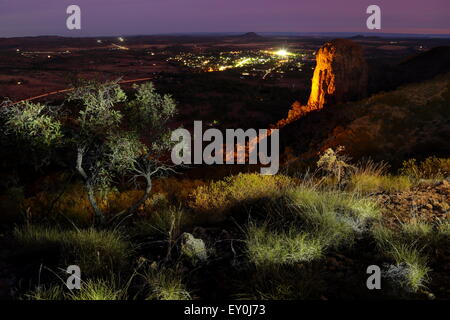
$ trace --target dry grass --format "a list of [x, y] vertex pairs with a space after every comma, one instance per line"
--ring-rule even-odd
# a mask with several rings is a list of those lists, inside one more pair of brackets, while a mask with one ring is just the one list
[[248, 202], [254, 200], [268, 198], [273, 198], [281, 194], [285, 190], [295, 185], [295, 180], [286, 176], [280, 175], [270, 176], [266, 176], [258, 174], [239, 174], [220, 181], [214, 182], [206, 186], [202, 186], [193, 191], [190, 196], [191, 200], [188, 205], [193, 209], [200, 212], [205, 212], [217, 215], [238, 206], [244, 202]]

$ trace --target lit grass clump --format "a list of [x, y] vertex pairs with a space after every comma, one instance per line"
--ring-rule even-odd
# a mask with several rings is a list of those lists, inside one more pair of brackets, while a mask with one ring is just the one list
[[426, 256], [421, 254], [421, 250], [417, 249], [414, 245], [400, 244], [394, 244], [388, 252], [392, 257], [398, 265], [404, 263], [408, 266], [407, 285], [415, 292], [424, 287], [428, 279], [428, 273], [432, 270], [428, 269]]
[[287, 202], [279, 213], [277, 213], [278, 218], [287, 222], [295, 223], [301, 230], [318, 235], [327, 240], [330, 245], [335, 247], [352, 244], [356, 233], [361, 233], [365, 231], [369, 223], [380, 218], [380, 213], [376, 203], [366, 198], [355, 196], [357, 195], [339, 191], [322, 191], [311, 188], [301, 187], [297, 187], [287, 192]]
[[182, 274], [178, 268], [173, 269], [165, 267], [159, 267], [154, 265], [143, 275], [148, 287], [148, 293], [146, 299], [149, 300], [190, 300], [191, 296], [183, 282], [184, 279]]
[[407, 269], [407, 273], [406, 278], [401, 280], [401, 285], [409, 290], [409, 291], [416, 292], [425, 287], [427, 282], [429, 281], [429, 274], [430, 270], [427, 264], [427, 255], [424, 253], [426, 246], [419, 246], [418, 242], [411, 238], [405, 237], [405, 232], [410, 232], [413, 230], [423, 232], [428, 230], [428, 228], [418, 227], [403, 227], [403, 231], [399, 233], [392, 230], [382, 225], [378, 225], [372, 229], [373, 236], [381, 253], [390, 258], [395, 262], [397, 266], [406, 265]]
[[108, 281], [101, 279], [97, 279], [95, 280], [88, 280], [82, 283], [82, 288], [79, 290], [74, 290], [67, 294], [67, 298], [70, 300], [127, 300], [127, 293], [125, 288], [120, 288], [116, 286], [115, 282]]
[[292, 229], [287, 232], [277, 232], [269, 231], [266, 226], [258, 227], [252, 224], [247, 231], [246, 243], [248, 256], [249, 260], [257, 266], [268, 266], [276, 264], [293, 264], [301, 262], [307, 262], [321, 258], [326, 244], [324, 239], [303, 233], [300, 233], [296, 230]]

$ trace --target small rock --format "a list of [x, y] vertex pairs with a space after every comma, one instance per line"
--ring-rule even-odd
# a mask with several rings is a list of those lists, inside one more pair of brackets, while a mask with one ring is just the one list
[[195, 238], [192, 234], [188, 233], [184, 233], [182, 236], [182, 243], [181, 250], [184, 255], [189, 258], [194, 265], [200, 262], [205, 262], [208, 258], [206, 247], [204, 241], [201, 239]]

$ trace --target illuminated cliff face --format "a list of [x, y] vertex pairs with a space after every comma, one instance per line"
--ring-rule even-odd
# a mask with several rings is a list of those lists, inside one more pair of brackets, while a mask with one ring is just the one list
[[[366, 94], [368, 81], [368, 76], [367, 65], [364, 57], [362, 48], [353, 41], [344, 39], [337, 39], [327, 43], [317, 52], [316, 59], [316, 66], [313, 77], [310, 97], [307, 105], [303, 105], [298, 101], [293, 104], [286, 119], [279, 120], [271, 129], [279, 129], [290, 123], [294, 122], [307, 114], [315, 110], [321, 109], [326, 106], [348, 101], [364, 98]], [[259, 141], [257, 138], [247, 144], [249, 145], [239, 147], [247, 148], [250, 153], [256, 147]], [[234, 153], [226, 155], [226, 159], [233, 159]], [[272, 134], [269, 130], [268, 135]]]
[[366, 94], [368, 77], [367, 69], [367, 65], [364, 58], [362, 48], [357, 44], [352, 41], [343, 39], [336, 39], [324, 45], [318, 52], [316, 56], [317, 63], [312, 81], [312, 85], [311, 92], [308, 104], [312, 109], [319, 109], [326, 105], [332, 104], [336, 104], [341, 102], [363, 98]]
[[347, 101], [360, 99], [366, 96], [368, 77], [367, 65], [363, 55], [362, 48], [353, 41], [344, 39], [337, 39], [325, 44], [316, 54], [316, 66], [312, 81], [311, 93], [307, 105], [302, 105], [298, 102], [293, 104], [287, 118], [279, 121], [275, 127], [279, 128], [300, 118], [312, 111], [321, 109], [325, 106]]

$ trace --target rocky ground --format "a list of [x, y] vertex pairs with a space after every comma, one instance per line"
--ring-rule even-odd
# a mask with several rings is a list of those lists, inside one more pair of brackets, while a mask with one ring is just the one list
[[423, 221], [433, 222], [450, 218], [450, 183], [446, 180], [432, 184], [423, 182], [413, 189], [409, 191], [390, 193], [385, 192], [374, 196], [384, 210], [385, 218], [391, 223], [408, 220], [414, 218]]

